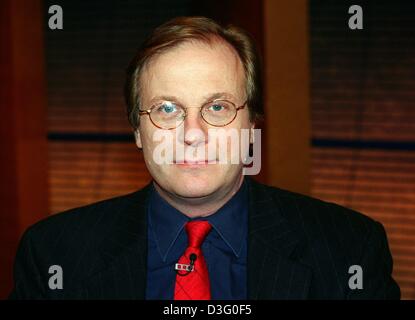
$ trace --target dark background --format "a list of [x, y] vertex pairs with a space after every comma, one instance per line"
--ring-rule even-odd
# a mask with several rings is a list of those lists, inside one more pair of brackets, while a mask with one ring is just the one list
[[[265, 22], [270, 16], [268, 1], [192, 1], [188, 0], [118, 1], [71, 1], [26, 1], [35, 4], [22, 19], [26, 22], [20, 24], [9, 13], [20, 8], [8, 1], [2, 3], [0, 19], [7, 28], [2, 28], [2, 42], [12, 43], [16, 38], [14, 30], [24, 29], [25, 23], [37, 17], [42, 24], [41, 31], [23, 39], [19, 60], [28, 57], [23, 69], [15, 58], [16, 52], [2, 52], [2, 82], [16, 85], [3, 87], [1, 92], [2, 102], [2, 172], [0, 216], [1, 297], [11, 289], [11, 264], [19, 237], [27, 226], [43, 217], [63, 210], [132, 191], [145, 185], [150, 179], [143, 162], [141, 153], [136, 150], [126, 116], [122, 92], [125, 68], [140, 43], [153, 28], [175, 16], [184, 15], [206, 15], [224, 23], [234, 23], [249, 30], [263, 53], [272, 46]], [[312, 1], [307, 2], [306, 13], [308, 68], [302, 71], [310, 79], [298, 93], [308, 96], [310, 120], [309, 147], [310, 163], [307, 192], [315, 197], [341, 204], [367, 214], [385, 225], [395, 263], [394, 275], [401, 287], [404, 299], [415, 299], [415, 80], [415, 4], [410, 1]], [[364, 13], [364, 30], [352, 31], [347, 27], [348, 8], [352, 4], [362, 5]], [[54, 4], [62, 5], [64, 30], [49, 30], [47, 8]], [[44, 82], [21, 87], [18, 68], [26, 72], [42, 73]], [[274, 168], [266, 162], [269, 155], [265, 149], [263, 171], [258, 179], [273, 185], [281, 184], [267, 175]], [[30, 99], [24, 100], [25, 93], [45, 93], [35, 98], [44, 106], [44, 113], [35, 111]], [[31, 123], [42, 124], [42, 129], [35, 129], [42, 141], [30, 139]], [[279, 60], [278, 49], [274, 55], [267, 54], [263, 64], [266, 71], [271, 59]], [[32, 50], [31, 42], [43, 43], [41, 51]], [[17, 178], [10, 172], [27, 172], [26, 178]], [[274, 123], [269, 121], [264, 128], [265, 134]], [[32, 207], [44, 208], [44, 212], [33, 212]], [[285, 12], [275, 12], [276, 19]], [[270, 141], [275, 138], [267, 134], [266, 139]], [[293, 1], [293, 6], [305, 1]]]

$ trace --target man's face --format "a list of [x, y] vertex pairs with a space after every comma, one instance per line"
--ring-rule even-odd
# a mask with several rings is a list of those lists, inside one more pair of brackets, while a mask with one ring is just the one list
[[[239, 107], [246, 101], [245, 78], [243, 67], [236, 53], [228, 46], [219, 42], [211, 46], [200, 42], [187, 42], [152, 59], [143, 70], [140, 80], [141, 88], [141, 110], [147, 109], [164, 100], [171, 99], [185, 107], [193, 107], [187, 110], [187, 116], [183, 124], [176, 129], [170, 130], [172, 134], [177, 135], [186, 155], [196, 148], [205, 148], [206, 154], [203, 160], [212, 160], [207, 151], [209, 144], [217, 143], [208, 137], [208, 130], [217, 128], [203, 121], [198, 108], [213, 97], [229, 100]], [[243, 165], [240, 160], [238, 164], [232, 164], [228, 156], [228, 163], [204, 164], [187, 163], [181, 164], [157, 164], [153, 157], [154, 148], [161, 142], [153, 140], [153, 136], [156, 130], [161, 130], [154, 126], [148, 115], [140, 117], [140, 124], [137, 134], [137, 146], [143, 149], [145, 162], [150, 173], [158, 185], [167, 192], [185, 198], [199, 198], [227, 192], [240, 182]], [[232, 130], [248, 129], [253, 127], [249, 119], [249, 112], [247, 106], [239, 110], [233, 122], [222, 128], [227, 131]], [[175, 142], [173, 155], [178, 145]]]

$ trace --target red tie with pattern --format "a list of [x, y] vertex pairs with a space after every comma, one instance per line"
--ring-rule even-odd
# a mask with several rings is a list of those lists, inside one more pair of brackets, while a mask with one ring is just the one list
[[202, 253], [201, 246], [205, 238], [212, 228], [208, 221], [191, 221], [184, 226], [188, 236], [188, 246], [176, 265], [176, 278], [174, 300], [211, 300], [209, 275], [207, 265]]

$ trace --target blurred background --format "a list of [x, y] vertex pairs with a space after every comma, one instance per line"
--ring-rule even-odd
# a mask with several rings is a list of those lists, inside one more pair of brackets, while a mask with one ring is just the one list
[[[0, 297], [5, 298], [12, 288], [12, 264], [19, 239], [28, 226], [49, 215], [96, 201], [137, 190], [151, 181], [140, 152], [135, 146], [131, 129], [128, 125], [122, 91], [125, 68], [143, 39], [153, 28], [175, 16], [188, 15], [203, 15], [214, 18], [222, 23], [232, 23], [247, 29], [255, 39], [263, 56], [266, 120], [263, 125], [262, 170], [257, 179], [265, 183], [309, 195], [357, 210], [379, 221], [385, 226], [394, 260], [394, 276], [401, 288], [403, 299], [415, 299], [415, 5], [411, 1], [342, 1], [228, 0], [194, 1], [186, 0], [98, 1], [0, 0], [0, 139], [1, 143], [0, 178]], [[60, 5], [63, 10], [63, 30], [51, 30], [48, 25], [50, 5]], [[363, 30], [349, 29], [349, 6], [359, 4], [363, 10]]]

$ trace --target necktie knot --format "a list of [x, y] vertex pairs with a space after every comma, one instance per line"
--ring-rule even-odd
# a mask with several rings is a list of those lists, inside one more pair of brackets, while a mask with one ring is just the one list
[[199, 248], [210, 231], [212, 227], [208, 221], [191, 221], [186, 224], [185, 228], [188, 236], [188, 246], [190, 247]]

